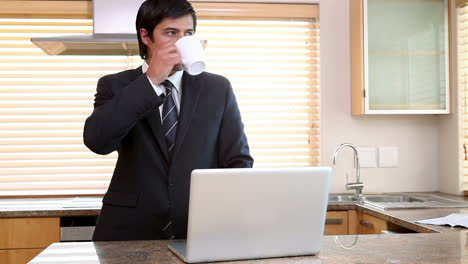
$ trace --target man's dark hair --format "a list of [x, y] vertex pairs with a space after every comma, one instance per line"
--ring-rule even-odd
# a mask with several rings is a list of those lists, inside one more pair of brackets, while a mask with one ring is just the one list
[[143, 42], [140, 35], [140, 30], [141, 28], [145, 29], [148, 33], [153, 42], [153, 32], [155, 27], [165, 18], [178, 18], [186, 15], [191, 14], [193, 19], [194, 31], [196, 28], [196, 15], [195, 11], [190, 3], [186, 0], [147, 0], [143, 2], [138, 11], [136, 19], [136, 27], [139, 46], [139, 50], [141, 58], [144, 59], [147, 57], [147, 46]]

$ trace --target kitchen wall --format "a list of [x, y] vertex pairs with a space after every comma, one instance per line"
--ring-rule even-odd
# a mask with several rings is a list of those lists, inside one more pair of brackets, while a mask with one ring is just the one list
[[[365, 185], [364, 192], [395, 192], [418, 191], [435, 191], [440, 190], [451, 193], [460, 193], [460, 187], [458, 174], [459, 170], [458, 153], [458, 124], [456, 115], [441, 116], [433, 115], [408, 115], [350, 116], [350, 92], [349, 7], [349, 0], [322, 0], [320, 4], [321, 23], [322, 117], [322, 165], [331, 165], [331, 158], [334, 150], [341, 142], [351, 142], [358, 146], [393, 146], [399, 148], [399, 159], [400, 163], [398, 168], [363, 168], [360, 174]], [[352, 169], [352, 154], [350, 150], [346, 155], [339, 156], [332, 185], [332, 192], [345, 192], [345, 172]]]
[[[463, 140], [464, 133], [462, 124], [464, 117], [464, 101], [460, 91], [455, 87], [458, 87], [457, 71], [455, 70], [452, 76], [454, 83], [454, 91], [453, 114], [449, 115], [440, 116], [439, 129], [439, 180], [438, 185], [441, 192], [456, 194], [460, 194], [463, 189], [463, 157], [464, 159]], [[456, 35], [457, 30], [456, 25], [456, 11], [454, 11], [452, 22], [454, 26], [454, 35], [453, 39], [459, 39]], [[454, 40], [452, 44], [452, 49], [455, 55], [457, 53], [457, 44]], [[453, 69], [457, 69], [457, 61], [455, 58], [452, 64]], [[455, 10], [455, 1], [452, 1], [452, 10]]]
[[[459, 136], [458, 105], [454, 106], [455, 114], [447, 115], [390, 115], [352, 116], [350, 112], [351, 106], [350, 91], [349, 0], [307, 0], [285, 1], [278, 0], [258, 1], [254, 2], [281, 2], [320, 3], [321, 47], [321, 89], [322, 93], [321, 134], [321, 165], [332, 166], [332, 156], [335, 149], [340, 143], [349, 142], [359, 146], [371, 146], [375, 147], [386, 146], [397, 147], [399, 151], [399, 168], [365, 168], [361, 170], [361, 178], [365, 185], [364, 192], [411, 192], [442, 191], [448, 193], [459, 194], [461, 190], [461, 178], [458, 176], [461, 168]], [[340, 152], [335, 169], [331, 188], [331, 192], [345, 192], [345, 172], [350, 171], [350, 180], [354, 179], [353, 159], [351, 150]], [[232, 2], [252, 2], [248, 0], [235, 0]]]

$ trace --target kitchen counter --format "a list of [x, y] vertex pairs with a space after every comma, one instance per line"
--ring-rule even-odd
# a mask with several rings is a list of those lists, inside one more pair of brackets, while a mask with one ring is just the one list
[[468, 214], [468, 208], [432, 209], [409, 209], [387, 210], [381, 210], [371, 206], [365, 205], [357, 205], [357, 210], [406, 228], [413, 230], [419, 233], [431, 233], [438, 232], [442, 233], [451, 232], [457, 232], [467, 230], [466, 228], [445, 226], [429, 225], [414, 223], [414, 221], [442, 217], [455, 213]]
[[[384, 210], [370, 205], [362, 204], [350, 204], [353, 208], [346, 207], [346, 204], [333, 203], [329, 203], [328, 207], [328, 211], [337, 210], [335, 211], [344, 210], [357, 210], [395, 224], [401, 226], [419, 233], [435, 233], [458, 232], [463, 231], [468, 229], [461, 227], [439, 226], [433, 225], [429, 225], [414, 223], [414, 221], [442, 217], [455, 213], [468, 213], [468, 208], [444, 208], [424, 209], [420, 208], [416, 209], [396, 209]], [[468, 201], [468, 197], [451, 195], [434, 192], [429, 193], [390, 193], [388, 194], [403, 195], [434, 195], [451, 199]]]
[[[20, 198], [16, 199], [12, 198], [4, 198], [0, 199], [0, 218], [29, 217], [52, 217], [75, 216], [98, 216], [102, 205], [102, 197], [79, 197], [77, 198]], [[327, 211], [357, 210], [398, 225], [420, 233], [457, 232], [467, 229], [456, 227], [417, 224], [413, 221], [441, 217], [454, 213], [468, 213], [468, 208], [432, 209], [410, 209], [382, 210], [372, 206], [361, 204], [357, 204], [329, 203]], [[447, 195], [439, 193], [411, 193], [422, 195], [437, 195], [453, 199], [463, 200], [468, 198], [460, 196]]]
[[[468, 231], [431, 234], [368, 235], [325, 236], [322, 250], [317, 256], [307, 256], [228, 262], [218, 262], [216, 263], [275, 264], [343, 264], [391, 263], [398, 264], [408, 263], [415, 264], [427, 264], [436, 263], [453, 264], [468, 263], [467, 242]], [[58, 243], [52, 244], [29, 263], [145, 263], [183, 264], [182, 261], [167, 249], [167, 241], [124, 241], [122, 242], [106, 242]]]
[[75, 216], [98, 216], [102, 205], [102, 197], [73, 197], [71, 198], [0, 198], [0, 218], [31, 217], [52, 217]]
[[[234, 263], [260, 263], [264, 264], [275, 263], [281, 264], [298, 263], [412, 263], [468, 263], [468, 254], [466, 254], [468, 229], [443, 226], [417, 224], [413, 221], [431, 218], [442, 217], [452, 213], [468, 213], [468, 208], [458, 209], [410, 209], [384, 210], [364, 204], [357, 204], [329, 203], [328, 211], [341, 211], [356, 210], [376, 217], [420, 233], [421, 234], [362, 235], [325, 236], [324, 240], [323, 249], [320, 254], [316, 256], [268, 259], [264, 260], [233, 262]], [[129, 241], [127, 242], [109, 242], [55, 243], [50, 246], [30, 263], [170, 263], [183, 263], [167, 249], [166, 241]], [[95, 216], [99, 214], [102, 203], [102, 197], [80, 197], [78, 198], [36, 198], [0, 199], [0, 218], [85, 216]], [[467, 199], [463, 197], [449, 196], [437, 193], [416, 193], [420, 195], [437, 195], [455, 199]]]
[[[0, 199], [0, 218], [25, 217], [52, 217], [75, 216], [98, 216], [102, 205], [102, 197], [79, 197], [77, 198], [24, 198], [16, 199], [12, 198], [4, 199]], [[466, 229], [458, 227], [441, 226], [417, 224], [413, 221], [446, 216], [455, 213], [468, 213], [468, 208], [432, 209], [408, 209], [384, 210], [368, 205], [358, 204], [328, 203], [328, 211], [358, 210], [376, 217], [417, 232], [421, 233], [458, 232]], [[468, 198], [460, 196], [449, 195], [438, 193], [411, 193], [422, 195], [436, 195], [453, 199], [462, 200]]]

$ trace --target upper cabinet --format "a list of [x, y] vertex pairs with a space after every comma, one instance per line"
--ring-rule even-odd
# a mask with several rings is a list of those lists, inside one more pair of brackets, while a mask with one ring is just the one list
[[350, 0], [351, 65], [352, 115], [373, 114], [445, 114], [450, 113], [451, 89], [451, 76], [450, 72], [451, 58], [450, 44], [451, 34], [451, 23], [450, 0]]

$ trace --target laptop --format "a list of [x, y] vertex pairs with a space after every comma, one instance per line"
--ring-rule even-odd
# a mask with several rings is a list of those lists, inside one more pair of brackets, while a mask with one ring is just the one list
[[328, 167], [306, 167], [304, 168], [239, 169], [204, 169], [194, 170], [191, 175], [189, 210], [187, 241], [171, 241], [168, 245], [169, 249], [184, 261], [188, 263], [252, 259], [308, 255], [316, 254], [320, 251], [322, 244], [332, 169]]

